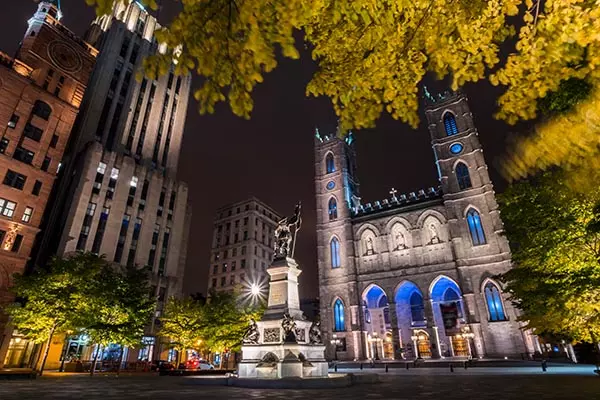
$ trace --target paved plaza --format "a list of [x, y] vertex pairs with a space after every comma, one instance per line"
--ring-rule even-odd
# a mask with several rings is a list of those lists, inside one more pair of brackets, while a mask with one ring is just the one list
[[48, 399], [145, 399], [149, 400], [176, 399], [228, 399], [232, 400], [273, 399], [316, 399], [320, 400], [337, 399], [418, 399], [422, 400], [437, 399], [450, 400], [485, 399], [600, 399], [600, 378], [595, 375], [592, 366], [558, 367], [551, 366], [546, 374], [537, 368], [473, 368], [468, 370], [458, 369], [453, 372], [439, 368], [422, 368], [410, 370], [390, 370], [389, 374], [381, 373], [381, 383], [360, 385], [342, 389], [310, 390], [248, 389], [194, 385], [194, 380], [200, 378], [161, 377], [154, 375], [115, 376], [99, 375], [92, 378], [86, 375], [62, 375], [52, 374], [36, 380], [26, 381], [0, 381], [0, 400]]

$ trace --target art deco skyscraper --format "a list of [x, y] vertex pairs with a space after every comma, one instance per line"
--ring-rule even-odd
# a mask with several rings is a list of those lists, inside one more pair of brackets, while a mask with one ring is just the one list
[[186, 246], [191, 210], [188, 204], [188, 190], [186, 184], [176, 180], [177, 170], [191, 83], [191, 76], [176, 76], [172, 72], [156, 80], [135, 78], [145, 56], [164, 51], [155, 39], [154, 33], [161, 26], [137, 1], [126, 5], [117, 3], [111, 15], [99, 17], [92, 24], [85, 38], [100, 52], [84, 98], [65, 160], [61, 184], [55, 195], [55, 208], [47, 220], [49, 225], [41, 244], [37, 262], [41, 264], [52, 254], [65, 254], [79, 250], [97, 253], [116, 263], [152, 267], [153, 284], [160, 299], [158, 314], [166, 297], [180, 295], [186, 256]]

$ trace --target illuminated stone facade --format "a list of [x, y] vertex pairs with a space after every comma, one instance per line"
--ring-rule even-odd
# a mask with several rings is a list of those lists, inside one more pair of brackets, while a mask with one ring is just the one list
[[225, 291], [231, 291], [240, 286], [249, 292], [253, 284], [259, 286], [265, 295], [268, 291], [268, 275], [266, 270], [269, 266], [273, 258], [273, 240], [275, 227], [281, 216], [269, 206], [255, 197], [250, 199], [222, 207], [216, 211], [213, 232], [211, 256], [209, 268], [208, 290]]
[[[82, 103], [80, 114], [75, 125], [69, 151], [65, 154], [63, 174], [56, 196], [56, 206], [48, 217], [48, 223], [36, 262], [41, 265], [53, 254], [67, 254], [80, 250], [104, 255], [108, 261], [125, 265], [150, 266], [153, 272], [152, 285], [159, 301], [155, 316], [159, 317], [167, 297], [181, 297], [186, 257], [191, 208], [188, 202], [188, 186], [176, 178], [191, 84], [191, 76], [176, 76], [172, 71], [156, 80], [145, 78], [138, 83], [136, 76], [145, 56], [164, 51], [153, 35], [161, 26], [137, 1], [126, 5], [118, 2], [112, 14], [95, 19], [86, 35], [86, 40], [98, 47], [99, 55]], [[145, 348], [144, 358], [158, 358], [160, 352], [155, 346], [150, 352]], [[139, 353], [135, 350], [127, 352], [130, 360], [136, 361]], [[152, 323], [147, 332], [149, 337], [154, 335]]]
[[[14, 299], [9, 290], [13, 274], [22, 273], [29, 258], [44, 212], [54, 182], [95, 61], [96, 49], [76, 36], [60, 23], [57, 17], [57, 8], [49, 2], [41, 2], [36, 12], [28, 22], [28, 27], [21, 45], [14, 59], [0, 52], [0, 178], [3, 182], [0, 186], [0, 309]], [[6, 327], [6, 315], [0, 315], [0, 365], [3, 366], [11, 339], [12, 330]], [[19, 363], [27, 349], [23, 340], [23, 349], [9, 352], [8, 365]]]
[[511, 257], [507, 240], [502, 234], [503, 226], [476, 129], [465, 96], [458, 94], [448, 94], [427, 100], [426, 114], [439, 174], [440, 187], [402, 195], [393, 190], [386, 200], [361, 205], [359, 194], [353, 138], [351, 134], [343, 138], [316, 136], [316, 179], [318, 254], [322, 327], [329, 345], [329, 356], [341, 359], [401, 359], [455, 357], [516, 357], [534, 351], [534, 340], [530, 334], [520, 330], [517, 314], [494, 276], [511, 268]]

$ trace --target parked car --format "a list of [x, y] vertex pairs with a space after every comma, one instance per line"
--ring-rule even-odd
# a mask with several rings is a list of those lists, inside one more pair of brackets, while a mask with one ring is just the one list
[[185, 363], [184, 368], [188, 370], [210, 370], [214, 369], [214, 366], [207, 361], [205, 360], [204, 360], [193, 359], [189, 360]]
[[163, 372], [175, 370], [175, 365], [169, 362], [164, 360], [162, 360], [155, 362], [152, 366], [152, 370], [158, 371], [159, 372]]

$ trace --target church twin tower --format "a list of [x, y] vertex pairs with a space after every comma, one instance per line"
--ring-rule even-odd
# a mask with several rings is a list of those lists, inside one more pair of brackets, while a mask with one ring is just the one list
[[428, 94], [426, 114], [441, 187], [401, 195], [392, 190], [391, 197], [374, 203], [362, 204], [359, 196], [354, 139], [351, 133], [344, 137], [315, 135], [315, 182], [316, 186], [318, 258], [322, 325], [326, 341], [330, 344], [330, 356], [340, 359], [412, 359], [416, 358], [512, 356], [534, 351], [531, 334], [521, 331], [517, 318], [517, 310], [512, 307], [495, 276], [511, 268], [511, 257], [507, 240], [502, 234], [503, 228], [480, 142], [465, 95], [449, 93], [434, 98]]

